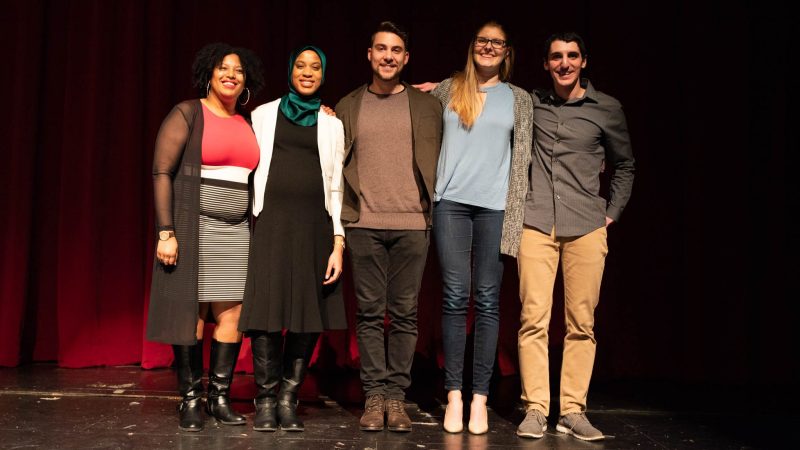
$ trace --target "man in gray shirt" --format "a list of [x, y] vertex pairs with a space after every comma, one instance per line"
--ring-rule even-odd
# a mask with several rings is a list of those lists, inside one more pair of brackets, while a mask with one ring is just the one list
[[[607, 226], [618, 220], [630, 196], [634, 174], [634, 162], [625, 117], [620, 104], [617, 100], [594, 89], [590, 82], [579, 76], [587, 64], [585, 44], [576, 33], [560, 33], [547, 38], [544, 65], [553, 80], [553, 91], [533, 91], [534, 113], [534, 145], [518, 265], [522, 306], [519, 350], [522, 396], [528, 413], [516, 432], [519, 436], [537, 438], [543, 436], [549, 411], [548, 331], [553, 297], [553, 287], [559, 263], [562, 267], [565, 294], [566, 324], [560, 387], [560, 416], [556, 429], [584, 440], [603, 440], [603, 433], [591, 425], [585, 414], [588, 390], [595, 356], [594, 311], [598, 303], [607, 247]], [[606, 166], [612, 170], [608, 200], [600, 196], [600, 174]]]
[[[405, 390], [411, 384], [410, 371], [417, 339], [417, 298], [427, 257], [436, 169], [442, 137], [442, 109], [438, 100], [400, 81], [400, 74], [409, 57], [406, 33], [390, 22], [383, 22], [374, 33], [367, 53], [373, 72], [371, 83], [360, 87], [344, 97], [336, 106], [337, 117], [341, 119], [345, 129], [344, 193], [341, 217], [347, 229], [347, 240], [358, 306], [356, 330], [361, 363], [361, 379], [366, 397], [365, 410], [360, 420], [360, 429], [367, 431], [380, 431], [386, 426], [391, 431], [407, 432], [411, 430], [411, 421], [404, 409]], [[387, 312], [389, 317], [388, 336], [384, 335], [384, 322]]]

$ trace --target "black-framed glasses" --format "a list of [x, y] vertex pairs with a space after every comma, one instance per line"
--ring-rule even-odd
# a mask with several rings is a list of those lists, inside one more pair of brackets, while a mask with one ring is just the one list
[[492, 39], [480, 36], [475, 36], [475, 46], [481, 47], [485, 46], [490, 43], [493, 48], [497, 49], [504, 48], [507, 43], [505, 40], [499, 39]]

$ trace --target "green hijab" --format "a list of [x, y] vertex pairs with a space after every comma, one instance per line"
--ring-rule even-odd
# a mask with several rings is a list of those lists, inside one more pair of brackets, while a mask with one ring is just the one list
[[292, 74], [295, 62], [297, 58], [303, 51], [310, 50], [314, 51], [319, 56], [322, 66], [322, 78], [321, 82], [324, 82], [326, 63], [326, 56], [320, 49], [312, 45], [307, 45], [294, 50], [291, 54], [289, 60], [288, 78], [289, 84], [289, 92], [281, 98], [279, 107], [284, 116], [294, 124], [308, 127], [316, 125], [317, 121], [317, 117], [321, 104], [321, 100], [318, 94], [319, 88], [312, 96], [304, 96], [298, 93], [295, 89], [292, 82]]

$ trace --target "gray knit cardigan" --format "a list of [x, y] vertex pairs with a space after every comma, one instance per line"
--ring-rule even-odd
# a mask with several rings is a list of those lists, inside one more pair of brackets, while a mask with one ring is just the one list
[[[531, 161], [533, 106], [531, 94], [521, 88], [509, 83], [514, 97], [514, 122], [512, 138], [512, 156], [510, 177], [505, 209], [501, 242], [501, 253], [517, 257], [519, 250], [523, 226], [526, 195], [529, 189], [528, 173]], [[440, 83], [431, 93], [439, 99], [445, 109], [448, 106], [452, 79], [448, 78]]]

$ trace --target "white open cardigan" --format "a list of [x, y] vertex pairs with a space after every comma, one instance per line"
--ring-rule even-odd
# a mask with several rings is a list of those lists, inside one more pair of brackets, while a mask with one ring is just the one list
[[[318, 115], [317, 130], [317, 139], [325, 198], [325, 206], [333, 222], [334, 234], [344, 236], [344, 230], [340, 218], [342, 206], [343, 192], [342, 172], [344, 153], [344, 134], [342, 121], [321, 111]], [[272, 154], [280, 99], [278, 99], [258, 107], [251, 113], [252, 124], [260, 149], [260, 160], [254, 175], [253, 215], [258, 216], [263, 209], [263, 202]]]

